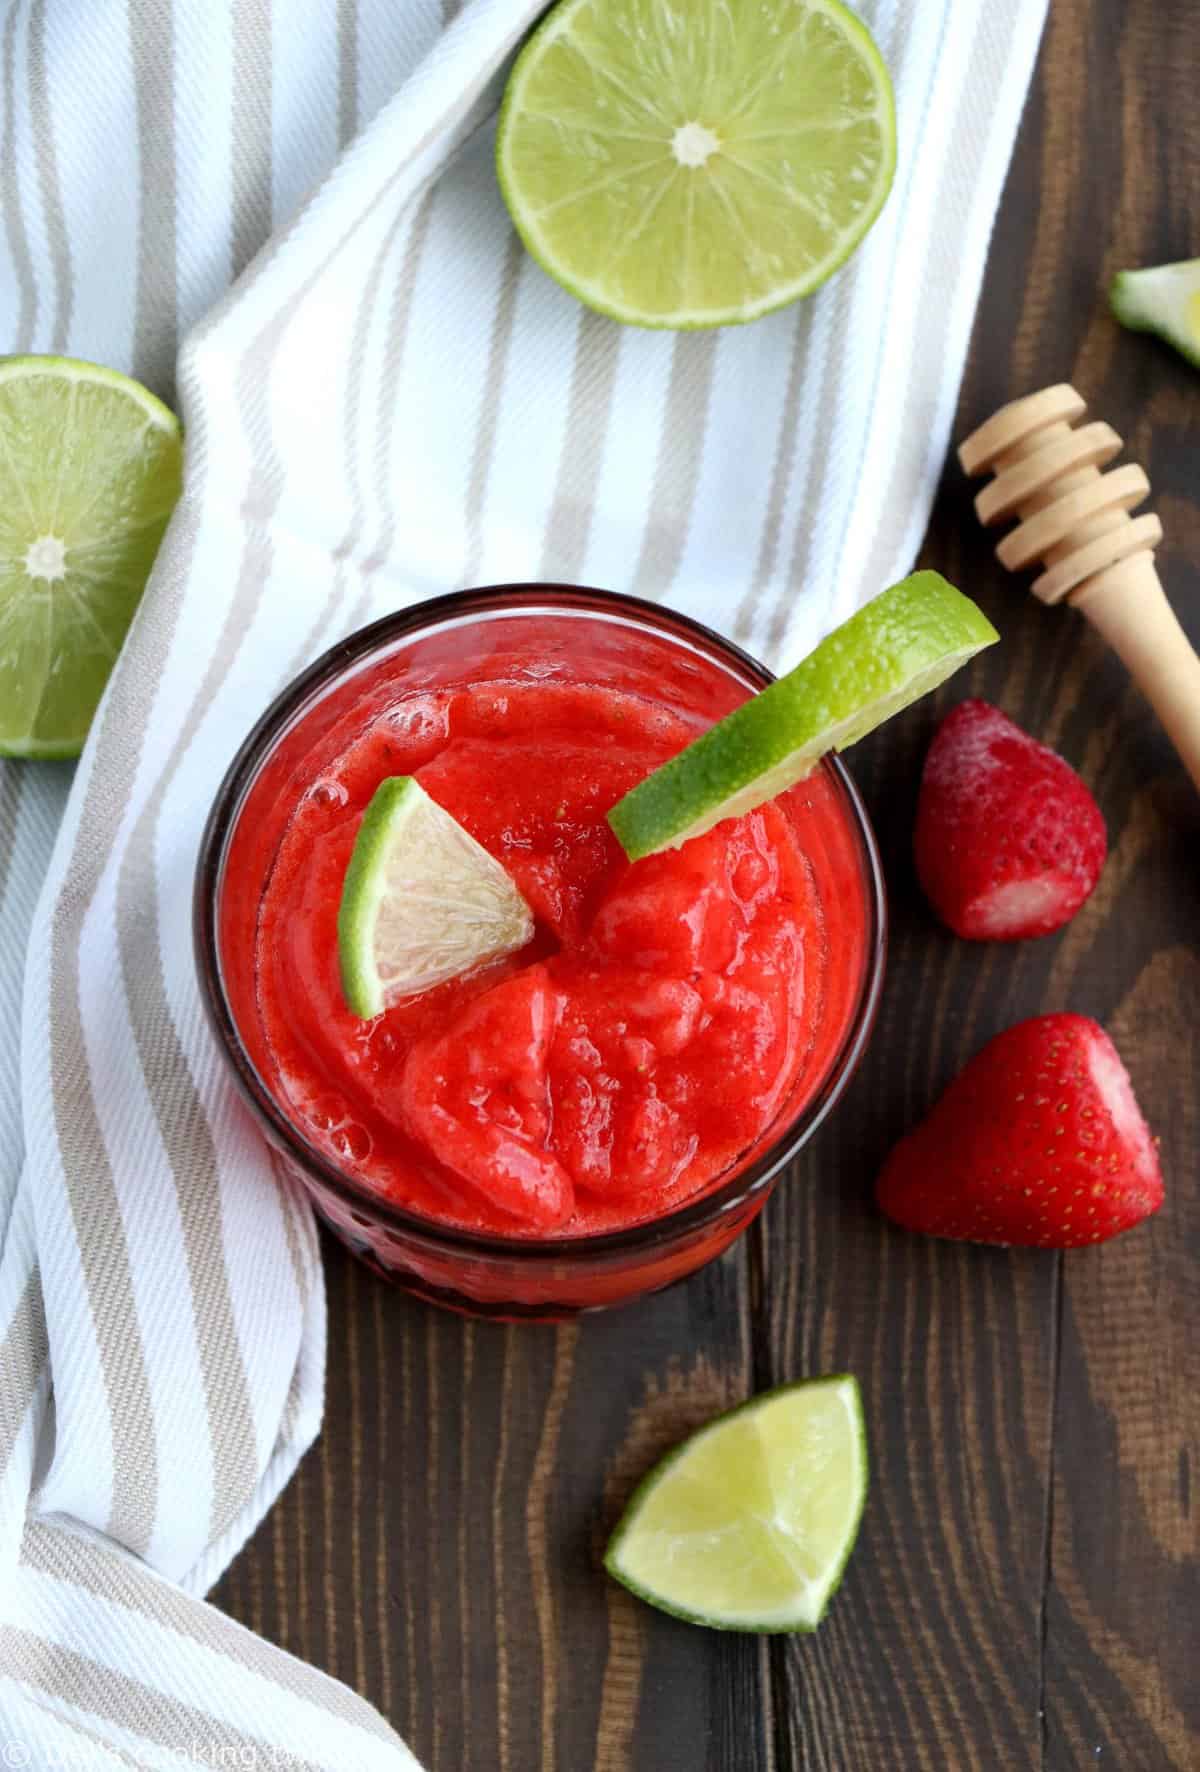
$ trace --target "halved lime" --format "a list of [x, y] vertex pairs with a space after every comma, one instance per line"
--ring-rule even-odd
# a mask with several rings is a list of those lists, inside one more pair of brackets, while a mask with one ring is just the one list
[[825, 638], [795, 669], [740, 706], [630, 791], [608, 814], [609, 824], [631, 860], [682, 844], [729, 817], [739, 816], [779, 794], [807, 775], [828, 751], [846, 748], [932, 688], [999, 636], [979, 608], [935, 572], [920, 571], [883, 592]]
[[843, 262], [872, 224], [890, 189], [895, 163], [894, 103], [890, 78], [868, 30], [837, 0], [561, 0], [518, 57], [503, 102], [497, 144], [497, 176], [514, 221], [534, 259], [579, 299], [617, 320], [648, 326], [686, 328], [745, 322], [811, 292]]
[[412, 776], [385, 778], [367, 805], [345, 876], [338, 918], [339, 958], [344, 995], [351, 1012], [367, 1020], [398, 1001], [428, 989], [483, 962], [523, 947], [534, 931], [532, 914], [508, 873]]
[[1118, 273], [1110, 286], [1109, 297], [1112, 311], [1121, 324], [1130, 329], [1155, 332], [1172, 345], [1194, 365], [1200, 369], [1200, 258]]
[[713, 1421], [663, 1460], [644, 1480], [610, 1542], [605, 1559], [607, 1571], [649, 1604], [712, 1628], [764, 1632], [815, 1630], [838, 1583], [856, 1538], [867, 1491], [866, 1436], [856, 1379], [839, 1376], [797, 1383], [768, 1391]]
[[78, 754], [152, 567], [163, 533], [181, 490], [182, 454], [178, 419], [139, 383], [109, 369], [59, 357], [25, 356], [0, 359], [0, 754], [31, 757], [66, 757]]

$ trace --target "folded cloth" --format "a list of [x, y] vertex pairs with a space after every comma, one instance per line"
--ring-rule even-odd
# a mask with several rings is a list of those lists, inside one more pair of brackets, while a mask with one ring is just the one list
[[320, 1426], [325, 1314], [313, 1224], [305, 1201], [279, 1182], [225, 1081], [201, 1015], [191, 961], [190, 888], [200, 828], [232, 749], [281, 683], [344, 632], [400, 604], [462, 584], [545, 578], [634, 590], [691, 611], [780, 666], [908, 567], [922, 536], [945, 447], [995, 208], [1036, 50], [1046, 0], [870, 0], [862, 6], [897, 83], [900, 150], [895, 191], [861, 252], [813, 300], [741, 330], [676, 336], [624, 330], [580, 308], [524, 256], [494, 186], [491, 120], [507, 59], [540, 8], [533, 0], [144, 0], [9, 0], [0, 9], [0, 346], [66, 352], [128, 368], [181, 407], [187, 435], [186, 490], [79, 766], [3, 764], [0, 787], [0, 1753], [7, 1765], [404, 1767], [412, 1758], [366, 1703], [227, 1620], [201, 1598], [278, 1494]]

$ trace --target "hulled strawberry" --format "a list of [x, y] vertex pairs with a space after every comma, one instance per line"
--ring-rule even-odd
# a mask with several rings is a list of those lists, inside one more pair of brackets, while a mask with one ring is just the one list
[[1108, 845], [1102, 814], [1084, 783], [1061, 757], [1029, 736], [996, 708], [981, 700], [968, 700], [955, 707], [938, 728], [926, 759], [919, 796], [914, 845], [916, 869], [923, 888], [938, 915], [956, 934], [976, 940], [1010, 940], [1043, 935], [1058, 929], [1074, 915], [1096, 886]]

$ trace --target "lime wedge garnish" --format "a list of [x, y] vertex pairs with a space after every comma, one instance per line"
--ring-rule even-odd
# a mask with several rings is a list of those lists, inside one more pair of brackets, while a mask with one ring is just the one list
[[339, 958], [344, 995], [351, 1011], [366, 1020], [395, 1003], [526, 944], [533, 932], [533, 916], [506, 870], [444, 809], [430, 798], [413, 777], [388, 777], [377, 788], [364, 814], [344, 880], [338, 918]]
[[1110, 287], [1109, 296], [1112, 311], [1121, 324], [1132, 330], [1155, 332], [1172, 345], [1194, 365], [1200, 369], [1200, 258], [1137, 270], [1124, 271], [1117, 274]]
[[779, 0], [732, 6], [721, 0], [562, 0], [523, 49], [508, 83], [497, 139], [497, 176], [514, 221], [529, 251], [549, 273], [582, 301], [615, 319], [647, 326], [686, 328], [748, 321], [814, 290], [845, 260], [872, 224], [890, 189], [895, 163], [894, 103], [890, 78], [868, 30], [837, 0]]
[[109, 369], [56, 356], [0, 358], [0, 754], [32, 757], [64, 757], [78, 754], [141, 595], [182, 485], [180, 426], [174, 415], [141, 385]]
[[610, 825], [631, 860], [686, 842], [727, 818], [741, 815], [786, 790], [809, 773], [827, 751], [847, 748], [895, 713], [930, 690], [999, 636], [978, 607], [936, 573], [922, 570], [882, 593], [829, 635], [797, 667], [732, 712], [631, 790], [608, 814]]
[[859, 1391], [854, 1377], [840, 1376], [792, 1384], [764, 1393], [708, 1424], [654, 1468], [641, 1484], [607, 1548], [607, 1571], [647, 1602], [689, 1620], [715, 1628], [754, 1631], [807, 1631], [818, 1626], [855, 1542], [867, 1490], [866, 1440]]

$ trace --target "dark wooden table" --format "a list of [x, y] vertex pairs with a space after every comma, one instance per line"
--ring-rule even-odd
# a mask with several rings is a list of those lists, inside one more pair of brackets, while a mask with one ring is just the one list
[[[949, 465], [922, 557], [983, 602], [1005, 637], [970, 673], [863, 745], [852, 759], [882, 840], [894, 917], [889, 979], [874, 1043], [848, 1095], [740, 1246], [688, 1284], [614, 1314], [559, 1328], [477, 1326], [409, 1302], [327, 1245], [331, 1345], [324, 1439], [216, 1593], [226, 1610], [370, 1696], [433, 1772], [1007, 1772], [1020, 1768], [1180, 1772], [1200, 1763], [1200, 804], [1138, 694], [1073, 613], [1043, 610], [994, 564], [958, 471]], [[1154, 340], [1120, 332], [1102, 298], [1114, 270], [1200, 252], [1200, 19], [1195, 0], [1055, 0], [993, 247], [955, 434], [1012, 396], [1057, 379], [1072, 379], [1148, 468], [1167, 533], [1159, 563], [1185, 623], [1200, 637], [1200, 376]], [[693, 1629], [639, 1606], [598, 1569], [603, 1540], [639, 1473], [685, 1431], [751, 1391], [795, 1377], [845, 1369], [860, 1375], [869, 1417], [874, 1481], [858, 1549], [826, 1623], [815, 1638], [760, 1640]], [[1160, 1218], [1110, 1246], [1066, 1256], [943, 1245], [893, 1232], [872, 1210], [870, 1187], [888, 1146], [986, 1037], [1020, 1017], [1065, 1006], [1098, 1017], [1115, 1036], [1161, 1144], [1169, 1201]], [[939, 709], [969, 690], [991, 698], [1082, 768], [1109, 820], [1111, 855], [1095, 898], [1061, 936], [998, 949], [955, 942], [936, 926], [914, 887], [908, 849], [919, 761]]]

